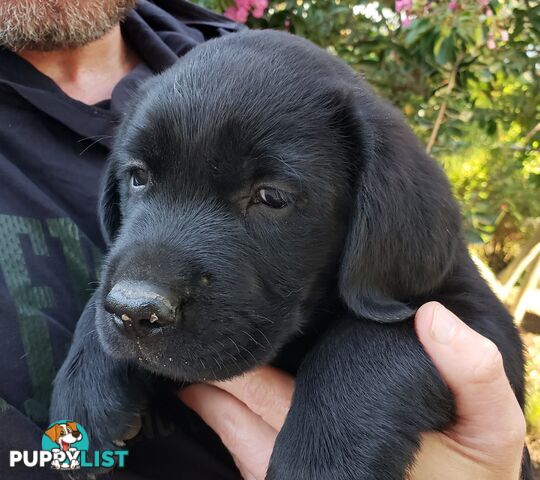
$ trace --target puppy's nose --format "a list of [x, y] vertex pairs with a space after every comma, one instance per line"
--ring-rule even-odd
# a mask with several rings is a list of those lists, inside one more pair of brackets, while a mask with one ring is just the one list
[[105, 310], [114, 315], [117, 323], [121, 323], [127, 332], [131, 331], [136, 335], [146, 335], [157, 329], [175, 323], [177, 302], [173, 301], [171, 292], [161, 286], [153, 285], [143, 282], [134, 282], [122, 281], [113, 286], [106, 298], [104, 304]]

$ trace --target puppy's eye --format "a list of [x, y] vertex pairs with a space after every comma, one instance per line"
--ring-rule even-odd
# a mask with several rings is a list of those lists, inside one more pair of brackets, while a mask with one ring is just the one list
[[147, 170], [140, 168], [136, 168], [138, 169], [133, 170], [131, 176], [131, 182], [133, 187], [136, 188], [142, 188], [146, 186], [148, 182], [149, 176], [149, 175]]
[[255, 203], [261, 203], [267, 206], [275, 209], [279, 209], [283, 208], [287, 206], [290, 200], [290, 195], [285, 192], [273, 188], [265, 187], [258, 190], [255, 195]]

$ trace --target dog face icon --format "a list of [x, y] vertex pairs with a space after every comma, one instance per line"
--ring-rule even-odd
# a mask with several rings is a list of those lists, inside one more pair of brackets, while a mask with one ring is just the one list
[[89, 446], [89, 438], [88, 434], [83, 426], [74, 421], [63, 419], [51, 424], [43, 434], [42, 439], [42, 447], [43, 453], [50, 452], [51, 456], [50, 461], [51, 468], [59, 470], [68, 470], [78, 469], [84, 466], [91, 466], [85, 461]]
[[52, 427], [45, 431], [45, 435], [49, 437], [52, 441], [58, 444], [61, 450], [65, 451], [69, 450], [72, 444], [78, 441], [82, 438], [82, 434], [78, 431], [76, 422], [67, 422], [53, 425]]

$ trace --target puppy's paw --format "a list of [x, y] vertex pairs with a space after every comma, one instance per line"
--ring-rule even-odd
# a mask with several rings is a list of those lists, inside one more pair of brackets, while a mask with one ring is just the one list
[[[135, 436], [141, 428], [141, 419], [140, 415], [145, 405], [136, 397], [131, 396], [123, 389], [112, 389], [93, 391], [89, 389], [74, 389], [70, 392], [61, 387], [65, 379], [57, 378], [51, 411], [51, 421], [64, 420], [73, 420], [84, 428], [88, 436], [88, 450], [86, 454], [87, 461], [94, 461], [96, 451], [114, 451], [126, 449], [125, 441]], [[112, 470], [114, 465], [106, 467], [89, 467], [81, 469], [79, 463], [73, 462], [67, 467], [70, 472], [69, 478], [76, 480], [85, 480]], [[69, 383], [73, 386], [73, 378]]]
[[88, 436], [89, 449], [88, 453], [93, 459], [93, 452], [107, 450], [114, 451], [125, 448], [125, 441], [134, 437], [140, 429], [141, 425], [140, 415], [144, 412], [147, 401], [146, 393], [147, 389], [146, 380], [147, 376], [131, 364], [108, 358], [103, 352], [95, 350], [90, 356], [87, 348], [76, 350], [73, 347], [64, 364], [59, 371], [55, 380], [50, 412], [51, 423], [61, 420], [75, 421], [84, 428]]

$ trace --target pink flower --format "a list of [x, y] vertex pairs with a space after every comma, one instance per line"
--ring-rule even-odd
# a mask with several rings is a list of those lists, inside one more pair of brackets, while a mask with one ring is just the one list
[[500, 31], [501, 39], [505, 42], [507, 42], [509, 39], [509, 34], [507, 30], [502, 30]]
[[255, 18], [261, 18], [264, 16], [265, 10], [264, 8], [257, 8], [252, 11], [252, 16]]
[[485, 12], [487, 17], [489, 17], [493, 16], [493, 11], [489, 8], [487, 8], [486, 12]]
[[395, 8], [396, 12], [407, 11], [411, 9], [412, 7], [412, 0], [395, 0]]
[[253, 9], [252, 14], [254, 18], [260, 18], [263, 16], [268, 5], [268, 0], [253, 0], [252, 3]]
[[224, 11], [224, 15], [228, 18], [232, 20], [236, 20], [237, 7], [231, 6]]
[[259, 8], [266, 9], [268, 6], [268, 0], [252, 0], [252, 5], [254, 9]]
[[459, 6], [458, 2], [455, 0], [451, 0], [448, 5], [448, 8], [453, 11], [457, 9]]
[[487, 45], [488, 49], [493, 50], [496, 48], [496, 44], [492, 35], [490, 34], [488, 38]]
[[241, 8], [236, 6], [232, 6], [225, 10], [224, 15], [233, 20], [237, 22], [244, 23], [247, 21], [248, 17], [248, 10], [244, 8]]
[[244, 23], [247, 21], [250, 11], [254, 18], [260, 18], [264, 15], [265, 11], [268, 6], [268, 0], [235, 0], [235, 4], [227, 9], [224, 13], [227, 17], [238, 22]]
[[401, 20], [401, 27], [405, 29], [409, 27], [411, 23], [411, 18], [407, 16], [404, 16]]
[[484, 7], [488, 6], [489, 2], [489, 0], [477, 0], [477, 2], [480, 6]]

